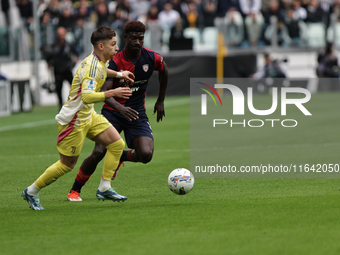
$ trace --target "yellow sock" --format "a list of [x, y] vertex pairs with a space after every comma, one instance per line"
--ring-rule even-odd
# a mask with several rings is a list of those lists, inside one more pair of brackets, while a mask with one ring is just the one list
[[119, 163], [119, 160], [122, 154], [123, 150], [125, 146], [125, 142], [121, 139], [107, 146], [107, 151], [105, 157], [103, 170], [102, 174], [102, 178], [105, 180], [110, 180], [111, 182], [111, 179]]
[[35, 184], [36, 187], [40, 190], [45, 187], [49, 185], [68, 172], [72, 170], [72, 169], [61, 163], [60, 160], [59, 160], [48, 168], [46, 170], [36, 181]]

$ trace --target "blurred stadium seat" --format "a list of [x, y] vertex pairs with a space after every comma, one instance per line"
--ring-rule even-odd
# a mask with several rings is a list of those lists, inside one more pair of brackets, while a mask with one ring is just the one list
[[334, 27], [330, 26], [327, 31], [327, 41], [330, 42], [334, 42], [334, 43], [336, 47], [340, 47], [340, 23], [336, 23], [335, 25], [334, 23]]
[[151, 48], [151, 33], [149, 29], [147, 29], [144, 34], [144, 39], [143, 46], [147, 48]]
[[203, 30], [202, 35], [203, 43], [203, 47], [211, 50], [215, 50], [217, 49], [217, 45], [218, 29], [215, 27], [205, 27]]
[[323, 24], [321, 23], [310, 23], [308, 24], [307, 25], [306, 34], [307, 46], [313, 48], [317, 48], [324, 47], [325, 45], [325, 28]]
[[193, 40], [193, 47], [196, 48], [201, 44], [201, 34], [198, 28], [194, 28], [188, 27], [183, 30], [183, 34], [185, 38], [192, 38]]
[[225, 41], [228, 46], [232, 46], [240, 44], [243, 41], [244, 37], [244, 24], [243, 19], [240, 13], [235, 11], [234, 12], [230, 12], [225, 16], [224, 23], [226, 28], [225, 29]]
[[162, 38], [162, 43], [168, 45], [169, 45], [169, 41], [171, 33], [171, 30], [169, 29], [163, 29]]
[[260, 13], [252, 17], [249, 14], [246, 18], [245, 21], [245, 25], [247, 29], [248, 38], [251, 44], [257, 44], [262, 34], [262, 30], [264, 25], [264, 19], [262, 14]]

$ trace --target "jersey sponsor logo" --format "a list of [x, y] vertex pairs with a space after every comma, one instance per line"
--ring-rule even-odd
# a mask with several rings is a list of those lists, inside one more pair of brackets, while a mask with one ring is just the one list
[[136, 81], [133, 83], [135, 85], [141, 83], [145, 83], [149, 80], [147, 79], [144, 80]]
[[90, 89], [94, 90], [92, 89], [94, 89], [94, 81], [92, 80], [90, 80], [87, 88]]
[[146, 72], [149, 70], [149, 65], [148, 64], [144, 64], [142, 67], [145, 73]]
[[138, 91], [140, 87], [132, 87], [129, 89], [133, 92]]

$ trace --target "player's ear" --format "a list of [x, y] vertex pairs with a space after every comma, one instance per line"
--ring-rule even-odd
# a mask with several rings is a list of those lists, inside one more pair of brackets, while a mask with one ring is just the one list
[[104, 44], [101, 42], [98, 43], [98, 48], [99, 50], [103, 50], [104, 48]]

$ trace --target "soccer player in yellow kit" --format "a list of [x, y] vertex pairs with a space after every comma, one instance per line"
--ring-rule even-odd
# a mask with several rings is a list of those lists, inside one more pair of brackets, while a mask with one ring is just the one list
[[[118, 49], [116, 35], [113, 29], [106, 26], [102, 26], [94, 31], [91, 36], [91, 42], [94, 48], [93, 53], [83, 60], [76, 72], [67, 101], [56, 116], [59, 133], [57, 141], [57, 147], [61, 159], [52, 165], [31, 185], [22, 191], [22, 196], [29, 204], [33, 210], [43, 210], [39, 198], [39, 191], [43, 188], [49, 185], [74, 168], [84, 143], [86, 137], [105, 146], [107, 150], [105, 157], [101, 180], [96, 195], [98, 199], [118, 201], [123, 201], [127, 199], [126, 197], [118, 194], [111, 188], [111, 178], [118, 164], [125, 145], [123, 140], [117, 131], [103, 116], [96, 113], [94, 109], [94, 103], [103, 101], [107, 98], [115, 96], [127, 99], [133, 94], [128, 87], [122, 87], [102, 92], [100, 90], [106, 79], [108, 60], [112, 58], [116, 53]], [[114, 73], [113, 76], [122, 77], [122, 73]]]

